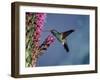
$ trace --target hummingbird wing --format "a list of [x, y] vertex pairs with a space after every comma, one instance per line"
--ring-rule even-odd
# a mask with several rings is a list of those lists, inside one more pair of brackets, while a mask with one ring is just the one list
[[67, 43], [64, 43], [63, 45], [65, 50], [68, 52], [69, 52], [69, 49]]
[[68, 30], [70, 31], [66, 31], [61, 33], [62, 35], [62, 39], [64, 39], [70, 34], [75, 31], [73, 30]]

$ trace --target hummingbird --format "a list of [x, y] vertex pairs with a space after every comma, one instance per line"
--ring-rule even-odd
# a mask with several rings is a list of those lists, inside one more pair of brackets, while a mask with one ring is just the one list
[[63, 32], [58, 32], [57, 30], [53, 29], [51, 30], [49, 30], [55, 37], [63, 46], [66, 51], [69, 52], [69, 50], [66, 40], [69, 34], [70, 34], [75, 31], [73, 29]]

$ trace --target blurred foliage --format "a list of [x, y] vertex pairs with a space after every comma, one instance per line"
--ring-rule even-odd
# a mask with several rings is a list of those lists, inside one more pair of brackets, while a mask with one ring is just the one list
[[26, 63], [25, 61], [25, 66], [28, 67], [32, 66], [32, 51], [34, 47], [33, 40], [33, 36], [32, 38], [34, 31], [34, 23], [35, 17], [33, 13], [26, 13], [26, 36], [25, 41], [26, 47], [25, 51], [26, 49], [25, 53], [25, 57]]

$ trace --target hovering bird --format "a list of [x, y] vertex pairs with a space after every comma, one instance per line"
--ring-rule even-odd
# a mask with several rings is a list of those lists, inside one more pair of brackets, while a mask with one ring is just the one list
[[72, 33], [73, 32], [74, 32], [73, 28], [72, 30], [70, 30], [63, 32], [58, 32], [57, 30], [53, 29], [51, 30], [47, 30], [49, 31], [54, 35], [59, 42], [63, 45], [65, 50], [68, 52], [69, 52], [69, 50], [66, 40], [68, 35]]

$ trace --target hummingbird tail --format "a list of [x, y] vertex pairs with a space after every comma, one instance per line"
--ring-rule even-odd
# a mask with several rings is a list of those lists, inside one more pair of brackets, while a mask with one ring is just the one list
[[69, 49], [67, 43], [64, 43], [64, 47], [67, 52], [69, 52]]

